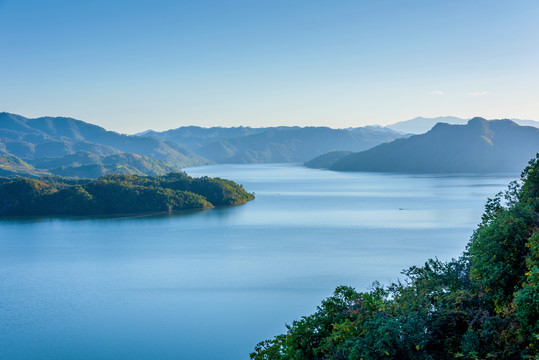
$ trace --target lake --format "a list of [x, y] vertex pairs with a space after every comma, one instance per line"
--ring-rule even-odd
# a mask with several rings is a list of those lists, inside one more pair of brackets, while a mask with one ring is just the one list
[[349, 285], [365, 291], [375, 279], [386, 284], [398, 278], [402, 269], [421, 264], [433, 256], [445, 261], [459, 256], [480, 219], [486, 200], [507, 187], [511, 176], [443, 176], [342, 173], [309, 169], [297, 165], [265, 165], [218, 165], [185, 169], [192, 176], [217, 176], [234, 180], [256, 195], [256, 200], [240, 206], [163, 215], [110, 218], [25, 218], [0, 220], [0, 359], [246, 359], [256, 343], [285, 331], [284, 324], [312, 313], [323, 298], [330, 296], [337, 285]]

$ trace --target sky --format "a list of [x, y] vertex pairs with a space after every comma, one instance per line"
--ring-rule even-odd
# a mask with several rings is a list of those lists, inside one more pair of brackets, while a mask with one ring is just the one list
[[0, 0], [0, 110], [29, 117], [50, 116], [73, 117], [124, 133], [134, 133], [148, 129], [163, 130], [187, 125], [210, 126], [274, 126], [283, 125], [344, 127], [376, 124], [385, 125], [419, 116], [430, 117], [444, 116], [539, 119], [539, 1], [489, 1], [283, 0], [212, 0], [180, 1], [99, 0], [89, 1], [55, 0]]

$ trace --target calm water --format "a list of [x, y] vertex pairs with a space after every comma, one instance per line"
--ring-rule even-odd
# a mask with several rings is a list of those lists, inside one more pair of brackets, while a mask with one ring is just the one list
[[218, 176], [238, 181], [257, 196], [256, 200], [242, 206], [171, 215], [112, 219], [73, 218], [0, 220], [0, 359], [246, 359], [256, 343], [284, 331], [284, 324], [314, 311], [321, 299], [330, 295], [337, 285], [350, 285], [364, 291], [375, 279], [386, 283], [397, 278], [402, 269], [436, 256], [444, 260], [459, 256], [480, 218], [486, 199], [506, 187], [510, 177], [458, 177], [339, 173], [285, 165], [221, 165], [186, 169], [193, 176]]

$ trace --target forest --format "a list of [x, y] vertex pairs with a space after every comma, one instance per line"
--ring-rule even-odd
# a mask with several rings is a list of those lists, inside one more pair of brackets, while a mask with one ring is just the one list
[[193, 178], [182, 172], [176, 172], [161, 176], [115, 175], [107, 175], [96, 180], [84, 179], [70, 179], [59, 177], [43, 177], [39, 179], [20, 177], [14, 179], [0, 178], [0, 216], [61, 215], [91, 215], [166, 212], [189, 209], [199, 209], [242, 204], [249, 200], [254, 199], [254, 195], [247, 192], [243, 187], [230, 180], [209, 177]]
[[465, 250], [461, 256], [448, 262], [430, 258], [423, 266], [414, 266], [402, 272], [404, 279], [386, 286], [375, 281], [370, 291], [360, 292], [348, 286], [339, 286], [332, 296], [323, 301], [315, 313], [287, 325], [287, 332], [258, 343], [250, 357], [255, 360], [349, 359], [354, 360], [395, 359], [539, 359], [539, 153], [521, 173], [522, 181], [511, 183], [506, 191], [487, 201], [484, 213]]

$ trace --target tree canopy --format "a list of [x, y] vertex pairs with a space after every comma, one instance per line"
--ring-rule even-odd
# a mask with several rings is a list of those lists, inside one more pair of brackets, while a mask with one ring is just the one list
[[193, 178], [184, 173], [178, 172], [160, 176], [114, 175], [108, 175], [95, 180], [79, 180], [56, 177], [44, 177], [38, 180], [24, 177], [0, 181], [0, 215], [79, 215], [118, 214], [173, 211], [177, 210], [209, 208], [216, 206], [221, 206], [242, 204], [255, 197], [235, 182], [219, 178], [204, 177], [200, 178]]
[[255, 360], [351, 359], [355, 360], [394, 359], [539, 359], [539, 153], [522, 172], [522, 182], [510, 184], [508, 190], [488, 200], [482, 221], [474, 232], [464, 253], [460, 258], [447, 262], [431, 259], [420, 267], [414, 266], [404, 271], [405, 279], [387, 286], [374, 283], [371, 292], [358, 292], [350, 287], [343, 286], [336, 289], [334, 295], [324, 300], [315, 313], [287, 325], [287, 332], [257, 344], [250, 356]]

